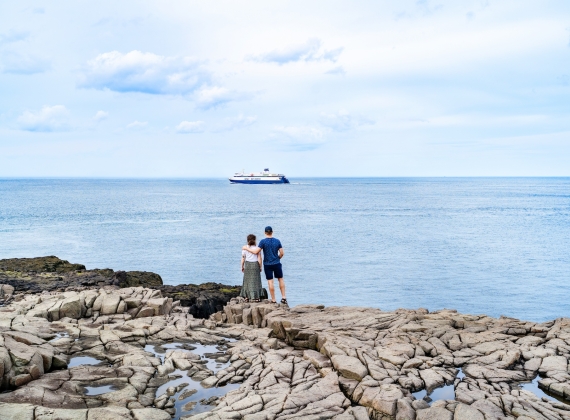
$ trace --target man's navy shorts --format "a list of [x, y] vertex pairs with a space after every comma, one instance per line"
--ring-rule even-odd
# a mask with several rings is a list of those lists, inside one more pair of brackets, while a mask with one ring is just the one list
[[275, 274], [275, 278], [283, 278], [283, 275], [282, 264], [280, 263], [277, 264], [271, 265], [264, 265], [265, 274], [267, 280], [272, 280], [274, 277]]

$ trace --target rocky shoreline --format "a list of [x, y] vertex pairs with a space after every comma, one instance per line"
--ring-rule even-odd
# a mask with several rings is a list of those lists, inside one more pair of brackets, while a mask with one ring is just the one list
[[[198, 318], [208, 318], [211, 314], [222, 310], [223, 306], [232, 298], [238, 296], [241, 290], [241, 286], [230, 286], [214, 283], [171, 285], [164, 285], [161, 276], [155, 273], [140, 271], [115, 271], [111, 269], [99, 269], [87, 270], [83, 264], [73, 264], [53, 256], [34, 258], [20, 258], [0, 260], [0, 283], [14, 288], [13, 293], [30, 293], [78, 291], [107, 286], [128, 287], [148, 287], [160, 290], [163, 296], [171, 298], [175, 301], [180, 301], [181, 305], [189, 308], [189, 313]], [[0, 291], [0, 304], [3, 297]]]
[[[150, 419], [219, 420], [224, 419], [267, 420], [271, 419], [406, 420], [570, 419], [570, 319], [562, 318], [541, 324], [511, 318], [461, 314], [452, 310], [430, 312], [424, 309], [387, 312], [378, 309], [313, 305], [284, 306], [268, 303], [246, 303], [235, 297], [207, 319], [194, 317], [180, 302], [151, 287], [112, 285], [35, 294], [18, 292], [6, 283], [0, 287], [0, 296], [6, 303], [0, 310], [0, 376], [1, 380], [0, 415], [2, 419], [50, 420], [61, 419]], [[546, 394], [538, 395], [526, 389], [524, 384], [534, 380]], [[445, 398], [434, 397], [442, 388], [453, 391]], [[214, 354], [199, 354], [209, 348]]]

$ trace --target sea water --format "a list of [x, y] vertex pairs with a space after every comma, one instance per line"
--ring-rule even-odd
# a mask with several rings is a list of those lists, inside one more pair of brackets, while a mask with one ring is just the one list
[[226, 180], [0, 179], [0, 258], [29, 257], [52, 255], [93, 268], [152, 271], [160, 274], [166, 284], [217, 282], [232, 285], [243, 281], [240, 269], [241, 248], [250, 232], [262, 238], [265, 225], [271, 225], [285, 248], [283, 263], [289, 304], [312, 303], [377, 307], [386, 310], [423, 307], [433, 310], [452, 307], [464, 313], [514, 316], [525, 320], [543, 321], [570, 314], [570, 178], [447, 178], [291, 179], [291, 185], [232, 185]]

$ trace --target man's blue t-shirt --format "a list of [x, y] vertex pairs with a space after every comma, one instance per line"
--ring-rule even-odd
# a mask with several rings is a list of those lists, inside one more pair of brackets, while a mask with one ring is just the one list
[[280, 263], [280, 259], [278, 254], [278, 250], [282, 247], [281, 243], [278, 239], [274, 238], [264, 238], [259, 242], [258, 247], [262, 249], [264, 254], [264, 258], [263, 265], [274, 265]]

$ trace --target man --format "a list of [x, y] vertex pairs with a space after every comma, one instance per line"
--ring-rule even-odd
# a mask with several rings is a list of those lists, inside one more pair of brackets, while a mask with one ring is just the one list
[[273, 238], [273, 231], [271, 226], [267, 226], [265, 229], [265, 234], [266, 238], [260, 241], [257, 248], [249, 248], [245, 246], [241, 249], [246, 249], [252, 253], [257, 254], [263, 250], [263, 264], [266, 277], [269, 287], [272, 303], [277, 303], [275, 297], [274, 276], [278, 279], [280, 291], [282, 296], [281, 303], [284, 304], [288, 304], [286, 297], [286, 290], [283, 275], [282, 265], [280, 261], [284, 255], [284, 251], [278, 238]]

